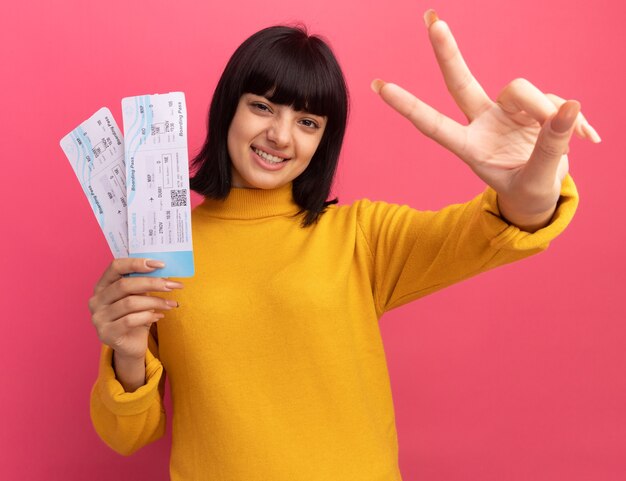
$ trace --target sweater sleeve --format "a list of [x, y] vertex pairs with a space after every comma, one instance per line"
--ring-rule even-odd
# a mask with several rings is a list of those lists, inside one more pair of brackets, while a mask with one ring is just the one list
[[373, 264], [371, 269], [373, 293], [379, 315], [389, 310], [489, 269], [521, 259], [546, 249], [551, 241], [562, 232], [571, 220], [578, 205], [578, 194], [573, 180], [568, 175], [564, 180], [556, 211], [549, 225], [533, 233], [525, 232], [503, 220], [498, 209], [496, 192], [489, 188], [468, 203], [452, 205], [436, 212], [415, 210], [408, 207], [367, 201], [362, 204], [358, 216], [360, 229], [371, 254]]
[[163, 407], [164, 373], [162, 364], [153, 352], [159, 355], [155, 340], [149, 336], [149, 348], [146, 354], [146, 384], [131, 393], [125, 392], [123, 387], [116, 378], [112, 365], [113, 349], [103, 344], [101, 352], [98, 377], [91, 391], [90, 411], [93, 426], [100, 437], [107, 445], [120, 454], [129, 455], [163, 435], [165, 431], [165, 412]]

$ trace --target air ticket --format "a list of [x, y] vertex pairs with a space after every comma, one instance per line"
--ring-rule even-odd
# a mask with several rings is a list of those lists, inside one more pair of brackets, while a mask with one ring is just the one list
[[126, 169], [124, 159], [124, 143], [122, 135], [108, 108], [102, 108], [62, 139], [60, 145], [69, 160], [107, 240], [109, 247], [115, 258], [128, 257], [127, 205], [126, 196]]
[[191, 228], [191, 218], [187, 140], [187, 117], [184, 94], [179, 92], [157, 95], [146, 95], [124, 98], [122, 102], [127, 180], [129, 256], [157, 259], [165, 262], [166, 268], [155, 271], [152, 275], [167, 277], [188, 277], [194, 274]]

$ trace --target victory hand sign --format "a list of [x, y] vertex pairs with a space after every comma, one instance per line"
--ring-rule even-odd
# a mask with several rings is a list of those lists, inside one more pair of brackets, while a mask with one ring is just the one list
[[533, 232], [549, 224], [559, 198], [562, 182], [568, 171], [568, 144], [573, 132], [595, 143], [601, 139], [580, 112], [580, 104], [576, 101], [563, 99], [555, 95], [545, 94], [527, 80], [517, 79], [508, 84], [501, 92], [496, 101], [490, 99], [468, 68], [446, 23], [438, 19], [434, 11], [430, 10], [424, 15], [431, 43], [448, 89], [455, 101], [469, 121], [469, 125], [462, 125], [445, 116], [397, 85], [376, 80], [371, 85], [386, 103], [406, 117], [422, 132], [458, 156], [485, 182], [497, 192], [500, 212], [511, 223], [528, 232]]

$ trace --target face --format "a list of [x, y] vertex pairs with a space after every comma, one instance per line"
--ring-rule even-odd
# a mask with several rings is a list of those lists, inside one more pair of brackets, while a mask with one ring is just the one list
[[273, 103], [263, 96], [246, 93], [240, 98], [236, 112], [229, 128], [227, 142], [228, 150], [232, 163], [232, 187], [272, 189], [281, 187], [294, 180], [307, 168], [321, 140], [327, 121], [326, 117], [318, 116], [302, 111], [296, 111], [292, 107]]

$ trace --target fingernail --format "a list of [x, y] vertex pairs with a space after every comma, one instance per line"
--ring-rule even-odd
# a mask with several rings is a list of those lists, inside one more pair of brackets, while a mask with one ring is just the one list
[[154, 260], [148, 259], [150, 260], [146, 260], [145, 263], [146, 267], [151, 268], [161, 268], [165, 267], [165, 264], [164, 263], [160, 261]]
[[179, 305], [177, 301], [175, 300], [169, 300], [169, 299], [165, 301], [168, 306], [173, 307], [179, 307]]
[[434, 9], [430, 9], [425, 12], [423, 17], [426, 27], [428, 28], [439, 19], [439, 18]]
[[380, 91], [385, 84], [385, 83], [387, 83], [380, 79], [376, 79], [372, 81], [371, 86], [372, 90], [379, 95]]
[[575, 121], [577, 116], [580, 111], [580, 103], [574, 100], [569, 100], [562, 105], [556, 115], [551, 122], [551, 127], [554, 132], [563, 133], [570, 129]]
[[178, 289], [183, 288], [183, 285], [181, 283], [173, 281], [166, 280], [165, 283], [165, 287], [171, 289]]
[[583, 129], [588, 135], [591, 141], [595, 143], [599, 143], [601, 142], [601, 138], [594, 128], [587, 122], [586, 121], [583, 125]]

